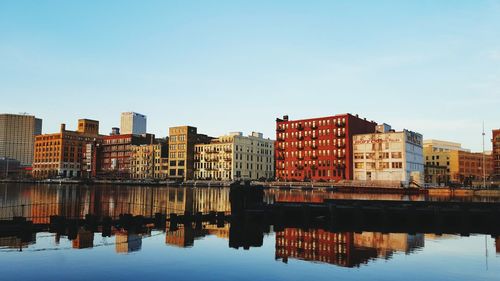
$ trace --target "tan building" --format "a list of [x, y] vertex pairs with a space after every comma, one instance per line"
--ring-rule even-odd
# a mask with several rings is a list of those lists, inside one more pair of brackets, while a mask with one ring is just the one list
[[132, 146], [132, 151], [130, 165], [130, 173], [132, 179], [152, 179], [163, 180], [168, 177], [168, 141], [153, 144]]
[[19, 161], [21, 165], [28, 166], [32, 165], [34, 154], [34, 146], [35, 136], [41, 134], [42, 128], [42, 120], [29, 115], [0, 114], [0, 158], [6, 158], [15, 159]]
[[195, 179], [200, 180], [220, 180], [224, 181], [245, 180], [271, 179], [274, 178], [274, 141], [269, 139], [264, 139], [261, 133], [254, 132], [249, 136], [243, 136], [242, 132], [237, 132], [214, 139], [208, 144], [201, 144], [195, 145]]
[[[490, 178], [493, 171], [493, 158], [491, 154], [484, 155], [485, 164], [483, 165], [483, 153], [478, 153], [470, 152], [470, 150], [462, 148], [460, 144], [434, 140], [424, 141], [424, 157], [425, 165], [429, 167], [436, 166], [446, 167], [446, 177], [451, 183], [472, 184], [472, 181], [482, 180], [483, 176], [483, 166], [486, 167], [486, 177]], [[426, 177], [434, 177], [437, 175], [426, 175]], [[451, 146], [448, 144], [454, 144]]]
[[194, 177], [194, 145], [202, 143], [210, 143], [211, 138], [206, 135], [198, 134], [196, 127], [186, 126], [181, 126], [177, 127], [171, 127], [169, 130], [169, 168], [169, 178], [181, 180], [192, 180]]
[[84, 119], [78, 120], [78, 129], [75, 131], [66, 130], [65, 124], [61, 124], [60, 133], [47, 134], [36, 136], [35, 141], [35, 155], [33, 165], [33, 174], [35, 178], [68, 177], [80, 177], [83, 169], [83, 157], [86, 147], [86, 143], [92, 142], [101, 137], [99, 134], [99, 122], [94, 120]]

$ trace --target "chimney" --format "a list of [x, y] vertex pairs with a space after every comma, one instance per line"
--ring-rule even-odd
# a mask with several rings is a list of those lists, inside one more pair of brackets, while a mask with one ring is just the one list
[[284, 115], [283, 118], [284, 121], [289, 121], [289, 116], [288, 115]]
[[120, 129], [117, 127], [113, 127], [110, 135], [120, 135]]
[[65, 127], [66, 128], [64, 123], [63, 122], [60, 126], [60, 131], [63, 132], [65, 131]]

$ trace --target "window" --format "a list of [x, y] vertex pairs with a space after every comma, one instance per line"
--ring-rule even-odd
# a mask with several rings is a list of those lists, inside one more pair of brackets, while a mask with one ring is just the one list
[[402, 157], [402, 153], [400, 152], [392, 152], [391, 154], [391, 158], [396, 159], [401, 159]]
[[401, 169], [402, 167], [402, 162], [392, 162], [392, 168], [395, 169]]
[[357, 162], [359, 163], [355, 163], [355, 168], [359, 169], [363, 169], [364, 167], [364, 163], [362, 162]]

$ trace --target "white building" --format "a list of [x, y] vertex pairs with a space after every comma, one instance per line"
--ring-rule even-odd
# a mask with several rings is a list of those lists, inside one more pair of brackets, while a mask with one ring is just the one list
[[195, 145], [195, 179], [200, 180], [248, 180], [269, 179], [274, 178], [274, 141], [269, 139], [264, 139], [262, 134], [254, 132], [249, 136], [243, 136], [242, 132], [238, 132], [223, 136], [212, 140], [210, 144], [199, 144]]
[[144, 115], [138, 113], [132, 112], [125, 112], [121, 114], [121, 134], [130, 134], [139, 135], [146, 134], [147, 127], [147, 117]]
[[408, 186], [412, 182], [419, 184], [423, 183], [424, 177], [424, 167], [422, 138], [421, 134], [406, 130], [399, 132], [395, 132], [386, 125], [384, 126], [376, 126], [379, 132], [372, 134], [353, 135], [354, 180], [387, 182], [398, 183], [398, 185]]

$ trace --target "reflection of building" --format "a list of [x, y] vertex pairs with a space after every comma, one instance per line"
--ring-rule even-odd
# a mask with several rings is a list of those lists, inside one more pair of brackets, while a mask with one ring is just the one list
[[500, 180], [500, 129], [498, 129], [492, 131], [492, 155], [494, 163], [494, 175], [496, 179]]
[[[481, 180], [483, 177], [483, 154], [470, 152], [469, 150], [462, 148], [461, 144], [436, 140], [426, 140], [424, 143], [424, 152], [425, 164], [429, 166], [442, 166], [446, 167], [447, 171], [446, 177], [451, 181], [455, 183], [466, 183], [470, 184], [473, 180]], [[493, 170], [493, 159], [492, 155], [484, 155], [486, 170], [486, 176], [488, 179], [491, 175]]]
[[420, 234], [416, 235], [398, 234], [391, 234], [373, 233], [369, 232], [358, 234], [348, 232], [338, 233], [334, 233], [319, 229], [313, 229], [306, 231], [296, 228], [286, 228], [285, 230], [276, 233], [276, 259], [281, 259], [285, 262], [290, 258], [334, 264], [346, 267], [354, 267], [367, 262], [371, 259], [377, 258], [387, 258], [391, 256], [394, 251], [409, 253], [416, 248], [423, 247], [424, 243], [424, 236]]
[[369, 259], [376, 256], [375, 250], [362, 250], [354, 253], [353, 241], [353, 237], [352, 233], [334, 233], [319, 229], [313, 229], [306, 231], [296, 228], [286, 228], [285, 230], [276, 233], [276, 259], [281, 259], [287, 263], [288, 258], [292, 258], [309, 261], [315, 261], [339, 265], [346, 267], [353, 267], [365, 262]]
[[0, 158], [9, 158], [18, 160], [22, 165], [29, 166], [32, 164], [34, 157], [34, 146], [35, 136], [41, 134], [42, 130], [42, 120], [29, 115], [0, 114]]
[[394, 132], [387, 124], [377, 126], [377, 133], [356, 135], [353, 137], [354, 175], [354, 180], [371, 181], [383, 181], [400, 183], [405, 186], [412, 182], [423, 183], [424, 169], [422, 146], [422, 135], [406, 130], [399, 132]]
[[197, 144], [210, 142], [211, 138], [205, 135], [199, 134], [197, 132], [197, 128], [188, 126], [181, 126], [177, 127], [170, 127], [169, 132], [169, 178], [183, 180], [192, 180], [194, 177], [194, 146]]
[[354, 245], [357, 247], [361, 247], [372, 248], [376, 249], [379, 254], [378, 257], [387, 257], [390, 253], [395, 252], [399, 252], [410, 253], [415, 249], [424, 247], [424, 235], [421, 234], [411, 235], [404, 233], [382, 233], [368, 232], [364, 232], [359, 234], [357, 233], [354, 234]]
[[121, 114], [121, 134], [128, 134], [139, 135], [146, 134], [147, 129], [147, 120], [146, 116], [138, 113], [132, 112], [125, 112]]
[[142, 236], [138, 234], [129, 233], [126, 231], [120, 231], [115, 233], [115, 249], [117, 253], [126, 253], [135, 252], [141, 250], [142, 244]]
[[274, 141], [268, 139], [264, 139], [261, 133], [253, 132], [251, 136], [246, 137], [240, 132], [234, 133], [214, 139], [208, 144], [201, 144], [195, 145], [195, 179], [235, 180], [247, 180], [270, 179], [274, 178]]
[[23, 237], [24, 239], [14, 236], [0, 237], [0, 248], [21, 249], [27, 248], [28, 246], [36, 243], [36, 233], [32, 233], [31, 236], [27, 237]]
[[36, 136], [35, 141], [35, 155], [33, 165], [33, 176], [40, 178], [48, 178], [57, 176], [66, 177], [80, 177], [83, 169], [83, 158], [86, 148], [86, 143], [95, 141], [99, 137], [99, 122], [87, 119], [80, 119], [78, 122], [78, 127], [77, 131], [70, 131], [66, 130], [65, 124], [61, 124], [60, 133], [47, 134]]
[[376, 123], [367, 121], [351, 114], [343, 114], [334, 116], [301, 120], [289, 120], [288, 116], [276, 120], [276, 150], [275, 154], [276, 162], [276, 178], [280, 180], [296, 181], [311, 180], [330, 180], [353, 179], [352, 162], [352, 136], [356, 134], [371, 133], [375, 131]]
[[75, 249], [80, 249], [91, 248], [93, 247], [94, 233], [94, 232], [86, 230], [85, 230], [81, 228], [78, 231], [77, 237], [72, 242], [72, 247]]
[[159, 143], [132, 146], [132, 152], [130, 164], [131, 178], [136, 179], [166, 179], [168, 176], [168, 143], [164, 142], [157, 142]]
[[[203, 227], [200, 229], [193, 228], [191, 225], [181, 225], [175, 230], [170, 230], [166, 231], [165, 240], [166, 244], [184, 248], [194, 246], [195, 239], [206, 236], [209, 232], [205, 229]], [[169, 224], [167, 224], [167, 227], [170, 228]]]
[[495, 242], [496, 248], [496, 252], [499, 253], [500, 253], [500, 237], [496, 237]]

